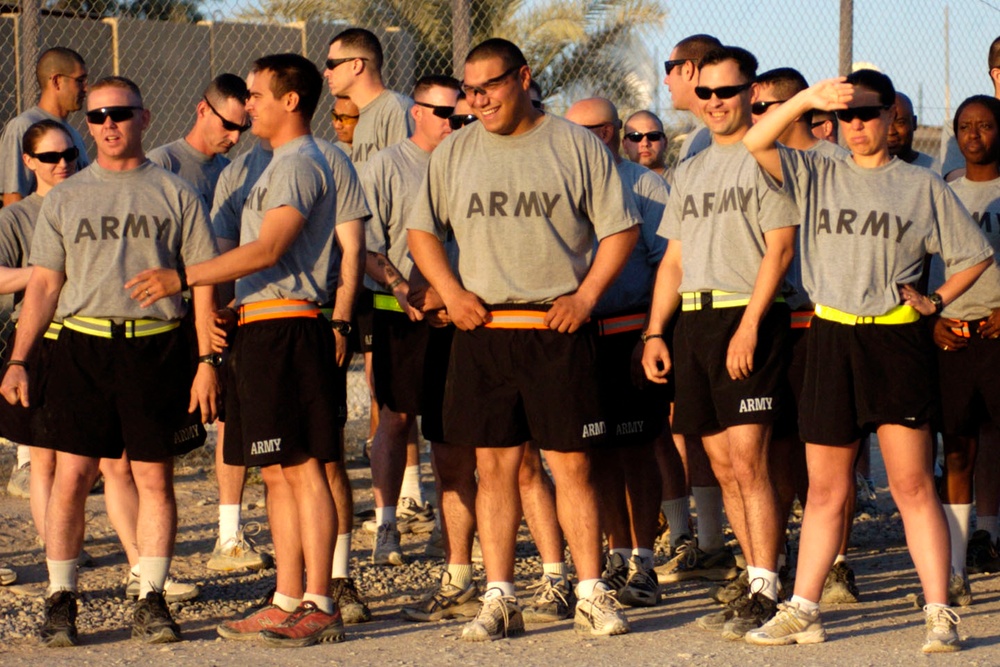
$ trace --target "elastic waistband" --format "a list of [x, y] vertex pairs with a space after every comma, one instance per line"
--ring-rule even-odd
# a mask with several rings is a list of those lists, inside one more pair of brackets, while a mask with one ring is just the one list
[[320, 309], [316, 303], [304, 300], [270, 299], [241, 305], [238, 312], [239, 316], [239, 326], [260, 321], [291, 318], [316, 318], [320, 316]]
[[920, 320], [920, 313], [910, 306], [904, 305], [897, 306], [880, 316], [860, 316], [838, 310], [830, 307], [817, 304], [815, 308], [815, 315], [826, 320], [852, 326], [866, 324], [895, 325], [912, 323]]
[[[719, 290], [688, 292], [682, 293], [682, 299], [681, 310], [686, 312], [707, 309], [716, 309], [747, 306], [750, 302], [751, 294], [745, 293], [732, 293]], [[784, 303], [784, 297], [778, 295], [773, 302], [777, 303]]]
[[401, 313], [405, 312], [394, 295], [379, 293], [374, 293], [373, 304], [375, 309], [380, 310], [396, 312]]
[[549, 329], [545, 322], [546, 313], [552, 306], [548, 304], [504, 304], [500, 305], [487, 305], [490, 315], [490, 320], [483, 326], [487, 328], [500, 329], [532, 329], [545, 330]]
[[814, 310], [797, 310], [791, 312], [791, 329], [805, 329], [810, 328], [812, 319], [814, 314]]
[[105, 338], [113, 338], [116, 334], [128, 338], [145, 337], [165, 333], [177, 329], [180, 325], [179, 321], [169, 321], [145, 319], [131, 320], [126, 320], [120, 324], [108, 319], [79, 316], [71, 316], [64, 319], [63, 326], [69, 329], [80, 333]]
[[645, 312], [628, 314], [599, 319], [597, 323], [599, 335], [604, 336], [642, 330], [645, 323]]

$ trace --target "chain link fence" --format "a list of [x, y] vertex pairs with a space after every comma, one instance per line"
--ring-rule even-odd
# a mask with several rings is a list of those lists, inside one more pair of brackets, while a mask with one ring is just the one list
[[[0, 5], [0, 121], [5, 122], [38, 99], [33, 67], [40, 50], [59, 45], [77, 49], [87, 61], [91, 80], [112, 74], [127, 76], [139, 83], [154, 119], [145, 141], [148, 149], [184, 136], [193, 118], [195, 105], [209, 79], [223, 72], [246, 73], [251, 60], [268, 53], [295, 51], [322, 65], [330, 38], [346, 26], [364, 26], [379, 35], [386, 53], [384, 76], [388, 87], [408, 93], [417, 78], [430, 73], [461, 74], [460, 66], [469, 47], [488, 37], [503, 36], [521, 45], [544, 92], [549, 111], [561, 114], [574, 100], [593, 95], [607, 96], [617, 104], [622, 116], [646, 108], [663, 117], [672, 137], [688, 131], [693, 119], [687, 112], [674, 112], [663, 78], [663, 64], [677, 41], [693, 33], [707, 33], [756, 53], [762, 70], [783, 66], [795, 66], [811, 81], [835, 75], [853, 61], [871, 63], [891, 76], [899, 89], [909, 94], [921, 123], [916, 148], [936, 155], [940, 128], [961, 100], [974, 93], [990, 93], [986, 53], [1000, 23], [1000, 3], [984, 0], [911, 0], [905, 4], [871, 0], [768, 1], [706, 0], [318, 0], [21, 0], [20, 4]], [[351, 381], [350, 401], [354, 432], [367, 434], [368, 396], [363, 381]], [[325, 94], [312, 129], [319, 137], [336, 140], [328, 119], [333, 100]], [[89, 142], [82, 113], [69, 119]], [[246, 136], [234, 151], [248, 150], [254, 139]]]

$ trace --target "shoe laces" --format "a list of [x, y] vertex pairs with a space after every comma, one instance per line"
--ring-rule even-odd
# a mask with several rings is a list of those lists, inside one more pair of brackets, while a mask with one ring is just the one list
[[957, 626], [961, 621], [960, 617], [951, 607], [940, 605], [924, 605], [923, 610], [927, 616], [927, 624], [931, 627], [932, 631], [938, 634], [946, 634], [950, 632], [954, 626]]
[[693, 540], [680, 543], [676, 548], [675, 557], [679, 563], [688, 568], [694, 568], [697, 564], [699, 559], [697, 545]]
[[383, 523], [378, 527], [376, 539], [377, 547], [385, 546], [390, 544], [393, 536], [393, 527], [388, 523]]
[[548, 576], [543, 574], [542, 578], [535, 583], [528, 586], [526, 590], [535, 591], [532, 598], [532, 603], [556, 602], [560, 602], [564, 605], [568, 606], [568, 600], [566, 595], [562, 588], [556, 585], [556, 582], [564, 582], [562, 578], [555, 580]]
[[252, 521], [241, 526], [237, 532], [235, 537], [231, 538], [231, 543], [244, 551], [252, 551], [256, 543], [251, 537], [258, 535], [263, 529], [262, 525], [258, 522]]
[[589, 602], [594, 616], [602, 618], [606, 616], [617, 614], [620, 610], [624, 609], [623, 605], [618, 601], [616, 592], [611, 590], [600, 588], [596, 588], [592, 596], [585, 601]]
[[514, 599], [509, 596], [502, 595], [494, 596], [489, 596], [485, 595], [480, 599], [483, 604], [475, 620], [485, 626], [489, 626], [494, 620], [498, 610], [503, 622], [503, 627], [507, 627], [509, 623], [509, 614], [508, 601]]

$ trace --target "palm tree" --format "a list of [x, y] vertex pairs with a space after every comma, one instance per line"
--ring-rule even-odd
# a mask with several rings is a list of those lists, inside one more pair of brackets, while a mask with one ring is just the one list
[[[547, 103], [560, 111], [572, 100], [591, 95], [607, 96], [624, 111], [648, 107], [659, 74], [643, 38], [662, 28], [667, 11], [655, 0], [463, 0], [468, 6], [471, 26], [469, 43], [474, 44], [491, 37], [504, 37], [520, 45], [536, 78], [547, 94]], [[261, 22], [323, 21], [354, 25], [398, 28], [416, 42], [416, 75], [453, 70], [452, 0], [261, 0], [253, 0], [256, 4], [239, 14], [240, 19]]]

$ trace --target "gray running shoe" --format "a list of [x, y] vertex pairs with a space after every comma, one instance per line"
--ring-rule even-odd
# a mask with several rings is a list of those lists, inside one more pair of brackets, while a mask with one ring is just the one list
[[741, 606], [738, 610], [736, 615], [723, 626], [722, 634], [723, 638], [734, 641], [742, 641], [748, 632], [759, 628], [772, 619], [777, 614], [777, 602], [759, 592], [753, 594], [749, 599], [747, 604]]
[[618, 593], [618, 598], [622, 604], [634, 607], [649, 607], [654, 606], [659, 602], [660, 590], [656, 575], [652, 567], [646, 567], [639, 556], [634, 555], [630, 558], [627, 583]]
[[960, 618], [950, 607], [934, 606], [925, 606], [924, 611], [926, 615], [926, 635], [925, 642], [922, 647], [922, 653], [954, 652], [962, 649], [956, 627], [960, 622]]
[[860, 593], [855, 580], [855, 573], [845, 561], [833, 565], [825, 580], [821, 598], [821, 602], [827, 604], [853, 604], [859, 602]]
[[994, 573], [1000, 572], [1000, 548], [997, 543], [991, 540], [989, 532], [984, 530], [978, 530], [973, 533], [968, 545], [966, 563], [966, 569], [969, 574]]
[[736, 617], [740, 607], [748, 603], [749, 598], [745, 597], [735, 599], [727, 604], [720, 610], [703, 615], [696, 619], [696, 624], [703, 629], [712, 632], [721, 632], [727, 623]]
[[[195, 599], [200, 595], [200, 589], [199, 585], [176, 581], [168, 577], [164, 585], [163, 596], [166, 602], [169, 604], [188, 601]], [[129, 570], [126, 581], [126, 597], [130, 599], [138, 599], [141, 587], [140, 578]]]
[[271, 568], [275, 565], [273, 559], [269, 554], [258, 552], [251, 537], [261, 531], [261, 525], [256, 522], [250, 522], [241, 527], [234, 538], [228, 540], [223, 544], [217, 539], [212, 555], [207, 564], [208, 569], [216, 571], [227, 571], [247, 570], [254, 571]]
[[401, 617], [407, 620], [421, 622], [438, 621], [455, 618], [474, 618], [478, 613], [480, 609], [478, 585], [473, 581], [464, 589], [452, 585], [449, 574], [445, 572], [438, 588], [430, 593], [417, 603], [405, 606], [401, 610]]
[[421, 506], [414, 499], [407, 497], [401, 497], [396, 512], [397, 527], [401, 534], [407, 533], [424, 534], [433, 532], [436, 524], [434, 511], [430, 503], [426, 502]]
[[574, 627], [577, 632], [592, 636], [608, 636], [624, 634], [630, 632], [630, 625], [614, 592], [603, 587], [595, 588], [593, 595], [588, 598], [577, 601], [574, 619]]
[[400, 566], [405, 564], [400, 545], [400, 533], [393, 524], [386, 522], [378, 527], [375, 545], [373, 549], [372, 560], [374, 565], [391, 565]]
[[565, 578], [542, 574], [537, 582], [528, 586], [528, 591], [533, 591], [533, 595], [523, 610], [523, 617], [526, 624], [555, 622], [567, 619], [573, 614], [576, 599], [571, 583]]
[[606, 583], [609, 588], [614, 591], [619, 591], [627, 584], [629, 573], [629, 568], [628, 561], [621, 555], [614, 552], [609, 552], [606, 557], [606, 562], [605, 569], [601, 577]]
[[10, 585], [15, 583], [17, 579], [17, 575], [15, 571], [6, 567], [0, 567], [0, 585], [5, 586]]
[[739, 600], [748, 598], [750, 585], [748, 572], [745, 569], [740, 572], [738, 577], [724, 586], [715, 587], [710, 593], [710, 597], [719, 604], [727, 605]]
[[798, 605], [791, 603], [779, 603], [774, 617], [762, 626], [746, 633], [745, 639], [749, 644], [768, 645], [809, 644], [822, 642], [826, 640], [826, 634], [821, 621], [819, 610], [809, 613], [802, 610]]
[[25, 499], [30, 499], [30, 462], [29, 462], [13, 469], [7, 485], [7, 492], [9, 496]]
[[515, 596], [493, 595], [488, 595], [481, 597], [482, 605], [476, 617], [463, 627], [461, 637], [462, 641], [490, 641], [524, 634], [524, 620], [517, 600]]
[[145, 599], [139, 600], [136, 604], [133, 616], [132, 639], [138, 639], [147, 644], [156, 644], [176, 642], [180, 641], [181, 637], [179, 628], [172, 618], [163, 594], [159, 592], [154, 591], [147, 593]]
[[45, 646], [55, 648], [74, 646], [78, 643], [78, 637], [76, 625], [77, 611], [77, 593], [69, 591], [58, 591], [45, 600], [44, 611], [44, 621], [39, 631], [40, 643]]
[[655, 568], [659, 583], [670, 583], [698, 579], [714, 581], [722, 581], [735, 579], [739, 573], [734, 555], [730, 548], [724, 547], [716, 552], [708, 553], [699, 549], [696, 542], [690, 538], [677, 544], [673, 558], [666, 563]]
[[331, 583], [331, 597], [335, 602], [341, 613], [343, 624], [356, 624], [370, 621], [372, 617], [369, 607], [360, 595], [352, 578], [332, 578]]

